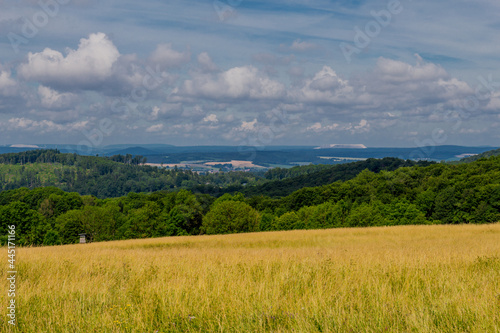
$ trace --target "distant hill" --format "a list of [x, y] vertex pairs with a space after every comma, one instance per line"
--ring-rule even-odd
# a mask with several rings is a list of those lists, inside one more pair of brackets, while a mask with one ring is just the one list
[[57, 150], [46, 150], [39, 149], [16, 153], [0, 154], [0, 191], [18, 189], [24, 187], [31, 189], [39, 187], [53, 186], [69, 192], [77, 192], [83, 195], [93, 195], [99, 198], [106, 198], [124, 196], [131, 192], [137, 192], [172, 191], [182, 189], [189, 189], [200, 184], [210, 188], [210, 192], [218, 193], [226, 186], [235, 186], [245, 183], [255, 183], [260, 177], [250, 173], [239, 172], [221, 173], [202, 175], [186, 170], [174, 169], [170, 170], [143, 165], [143, 159], [138, 157], [115, 155], [111, 157], [81, 156], [82, 155], [61, 153]]
[[492, 150], [484, 152], [480, 154], [464, 158], [459, 161], [461, 162], [468, 163], [476, 161], [479, 159], [484, 158], [488, 158], [492, 156], [499, 156], [500, 154], [500, 148], [498, 149]]
[[[327, 185], [339, 181], [346, 181], [354, 178], [365, 169], [377, 173], [381, 171], [393, 171], [401, 167], [422, 166], [428, 166], [435, 162], [422, 161], [418, 162], [389, 157], [381, 159], [368, 159], [364, 161], [355, 162], [330, 166], [322, 170], [280, 180], [275, 180], [259, 185], [243, 187], [237, 190], [247, 196], [262, 195], [273, 197], [283, 197], [305, 187], [314, 187]], [[275, 173], [275, 169], [267, 172], [269, 173]], [[308, 168], [301, 166], [298, 170]]]
[[161, 154], [160, 152], [148, 149], [143, 147], [138, 146], [136, 147], [131, 147], [116, 151], [111, 152], [106, 155], [125, 155], [130, 154], [135, 156], [139, 155], [144, 156], [157, 155]]

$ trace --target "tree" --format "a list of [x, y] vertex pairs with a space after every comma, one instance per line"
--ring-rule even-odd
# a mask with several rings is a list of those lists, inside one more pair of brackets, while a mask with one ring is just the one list
[[210, 211], [203, 217], [202, 232], [206, 234], [222, 234], [248, 232], [258, 231], [261, 216], [257, 211], [247, 204], [239, 201], [227, 200], [213, 205]]
[[372, 204], [362, 203], [362, 204], [352, 209], [347, 219], [347, 226], [352, 227], [363, 227], [383, 225], [384, 223], [384, 219], [379, 210], [376, 206]]
[[61, 243], [61, 241], [57, 232], [51, 229], [46, 233], [44, 238], [43, 245], [50, 246], [56, 245], [60, 245]]
[[292, 211], [293, 212], [287, 212], [282, 215], [274, 220], [273, 229], [276, 230], [290, 230], [295, 229], [295, 225], [299, 223], [300, 221], [299, 217], [298, 217], [297, 213]]
[[44, 235], [48, 230], [47, 222], [43, 215], [32, 209], [25, 203], [16, 201], [4, 206], [0, 206], [0, 229], [4, 235], [8, 225], [16, 225], [16, 237], [18, 240], [18, 244], [23, 245], [33, 245], [42, 243]]
[[79, 236], [80, 233], [84, 233], [85, 230], [83, 226], [84, 212], [81, 210], [73, 210], [65, 213], [56, 218], [55, 225], [56, 230], [58, 233], [62, 244], [73, 244], [78, 242]]

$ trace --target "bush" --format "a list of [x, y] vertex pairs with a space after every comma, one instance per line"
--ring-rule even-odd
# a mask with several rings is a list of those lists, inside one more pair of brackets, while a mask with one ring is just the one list
[[286, 213], [285, 213], [274, 221], [274, 229], [277, 230], [283, 230], [302, 229], [297, 225], [301, 222], [300, 221], [299, 217], [296, 212], [288, 212]]
[[222, 234], [248, 232], [258, 231], [261, 218], [258, 212], [246, 203], [238, 201], [227, 200], [214, 204], [209, 212], [203, 217], [202, 233], [209, 234]]
[[49, 230], [45, 235], [43, 243], [43, 245], [50, 246], [56, 245], [60, 245], [61, 243], [61, 241], [57, 232], [53, 230]]

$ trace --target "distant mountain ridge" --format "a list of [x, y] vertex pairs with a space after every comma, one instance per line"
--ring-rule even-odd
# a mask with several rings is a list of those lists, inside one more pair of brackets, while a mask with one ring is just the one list
[[[461, 155], [470, 154], [480, 154], [499, 147], [473, 147], [446, 145], [438, 146], [403, 148], [392, 147], [386, 148], [363, 148], [359, 146], [355, 148], [343, 148], [338, 145], [318, 149], [314, 146], [176, 146], [165, 144], [116, 144], [99, 147], [92, 147], [73, 145], [45, 144], [37, 144], [42, 149], [56, 149], [63, 153], [75, 153], [79, 155], [96, 156], [109, 156], [121, 154], [125, 155], [129, 154], [135, 156], [139, 155], [147, 158], [148, 162], [160, 164], [173, 164], [192, 161], [221, 162], [233, 160], [250, 161], [254, 164], [270, 168], [277, 167], [292, 167], [296, 165], [319, 164], [338, 164], [347, 163], [353, 160], [364, 160], [370, 158], [377, 158], [392, 157], [407, 160], [450, 161], [459, 161]], [[28, 147], [31, 143], [25, 143], [24, 148], [7, 146], [0, 146], [0, 153], [15, 153], [37, 149]]]
[[125, 155], [130, 154], [135, 156], [136, 155], [146, 156], [157, 155], [161, 154], [160, 152], [145, 148], [144, 147], [136, 146], [137, 147], [132, 147], [116, 151], [108, 154], [111, 155]]

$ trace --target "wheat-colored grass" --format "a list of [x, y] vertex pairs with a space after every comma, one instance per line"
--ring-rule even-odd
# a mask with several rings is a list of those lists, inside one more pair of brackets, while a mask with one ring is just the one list
[[[185, 237], [122, 241], [81, 245], [19, 249], [17, 257], [18, 276], [17, 289], [17, 326], [13, 330], [2, 315], [1, 332], [282, 332], [500, 332], [500, 224], [484, 225], [432, 226], [417, 226], [278, 232], [214, 236]], [[8, 302], [6, 279], [1, 279], [0, 303], [4, 314]], [[3, 249], [2, 269], [7, 270], [7, 249]]]

